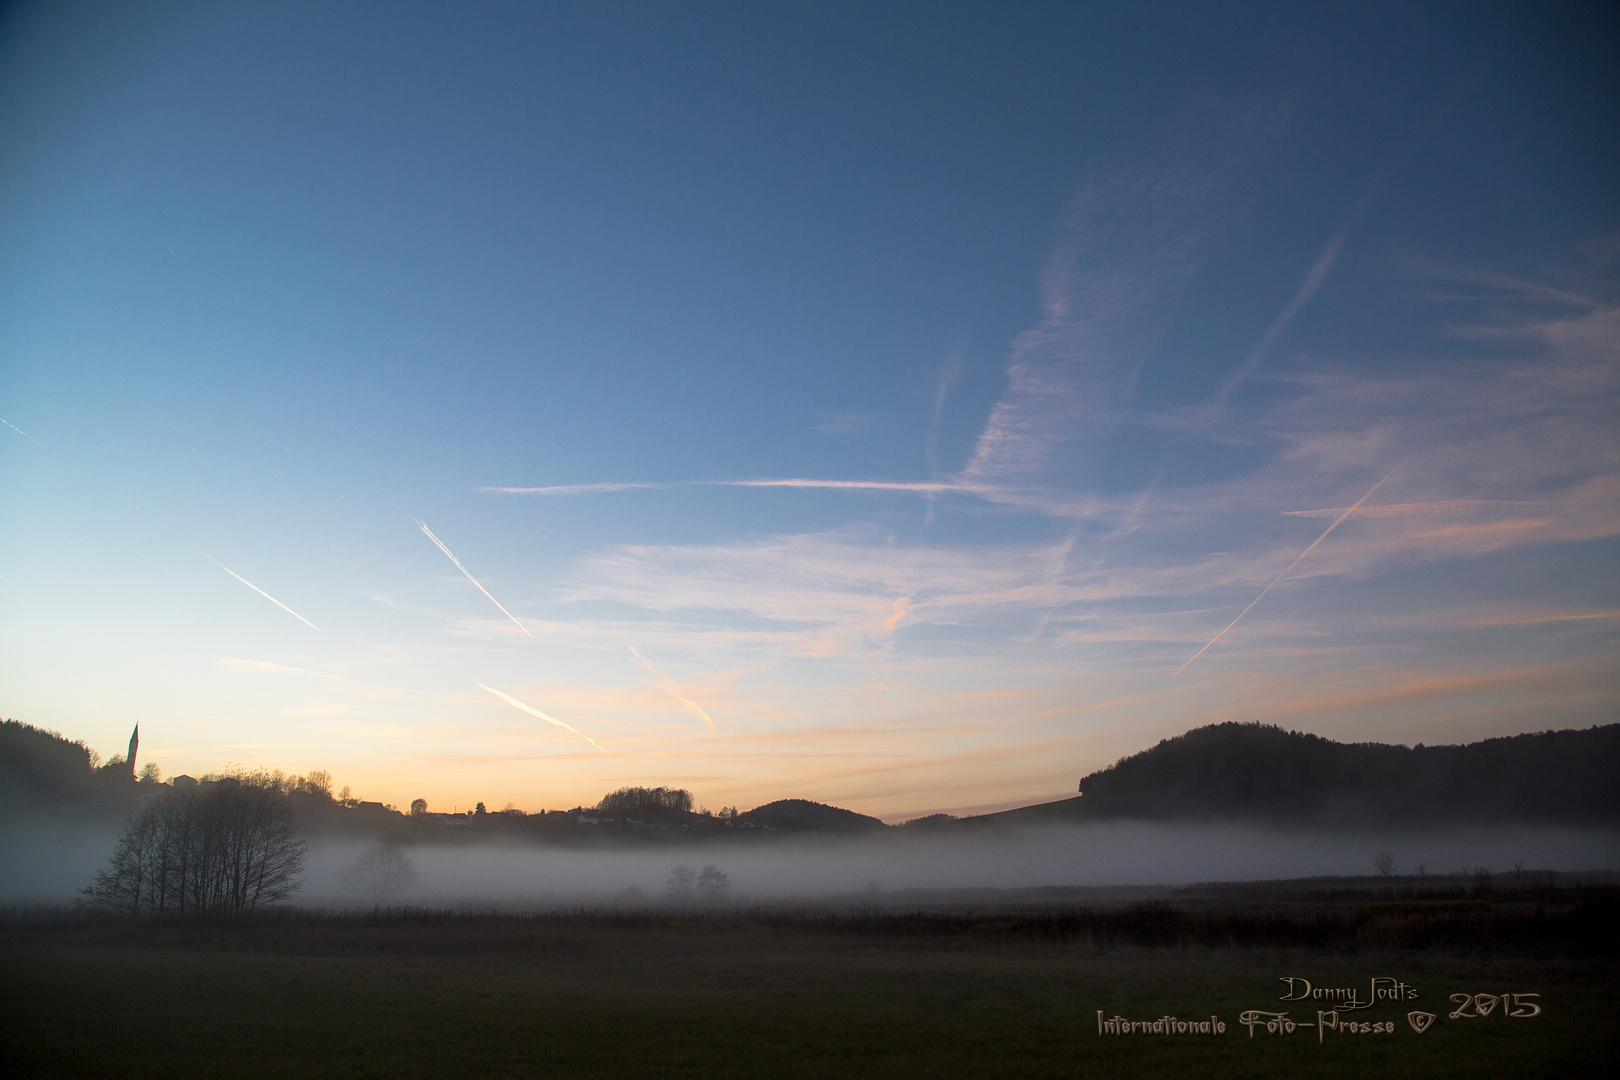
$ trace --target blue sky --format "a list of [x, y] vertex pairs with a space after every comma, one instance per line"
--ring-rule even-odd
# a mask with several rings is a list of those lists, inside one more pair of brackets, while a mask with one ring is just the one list
[[1084, 773], [1190, 726], [1251, 718], [1346, 739], [1433, 743], [1613, 720], [1620, 508], [1620, 222], [1614, 17], [1579, 6], [1302, 5], [980, 6], [61, 5], [15, 5], [0, 22], [0, 404], [1, 710], [114, 751], [140, 718], [145, 752], [172, 774], [243, 765], [328, 770], [360, 794], [393, 802], [571, 807], [627, 782], [689, 786], [711, 808], [798, 795], [895, 818], [1062, 798]]

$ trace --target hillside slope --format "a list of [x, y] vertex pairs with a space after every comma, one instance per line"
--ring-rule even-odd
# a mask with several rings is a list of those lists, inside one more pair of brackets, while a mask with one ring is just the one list
[[1087, 818], [1206, 819], [1213, 818], [1327, 825], [1344, 822], [1421, 825], [1442, 822], [1523, 821], [1620, 824], [1620, 725], [1519, 735], [1462, 745], [1408, 747], [1373, 743], [1349, 744], [1260, 724], [1226, 723], [1192, 730], [1085, 777], [1069, 814]]

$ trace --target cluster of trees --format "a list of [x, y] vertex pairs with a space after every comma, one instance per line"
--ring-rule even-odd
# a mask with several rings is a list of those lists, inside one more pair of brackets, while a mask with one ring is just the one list
[[299, 838], [286, 778], [261, 771], [232, 773], [189, 788], [159, 790], [127, 826], [108, 864], [85, 891], [87, 904], [129, 915], [187, 918], [239, 916], [288, 898], [298, 889], [307, 848]]
[[695, 888], [708, 902], [719, 902], [725, 899], [731, 884], [728, 875], [715, 864], [708, 864], [698, 873], [683, 864], [673, 867], [665, 886], [671, 897], [679, 901], [691, 900]]
[[626, 786], [604, 796], [595, 810], [603, 816], [615, 818], [633, 817], [667, 811], [692, 812], [694, 803], [691, 791], [682, 789], [631, 787]]

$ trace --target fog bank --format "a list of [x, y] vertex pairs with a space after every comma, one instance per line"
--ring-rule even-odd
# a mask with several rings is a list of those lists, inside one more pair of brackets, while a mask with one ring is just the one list
[[[1392, 851], [1400, 874], [1442, 874], [1485, 867], [1504, 874], [1520, 864], [1527, 869], [1571, 871], [1620, 868], [1620, 831], [1519, 826], [1389, 834], [1282, 831], [1222, 825], [1196, 826], [1124, 822], [948, 836], [887, 835], [858, 839], [784, 837], [763, 843], [668, 846], [629, 851], [536, 847], [405, 847], [418, 880], [399, 900], [429, 906], [485, 902], [513, 906], [601, 902], [636, 903], [662, 899], [672, 867], [717, 865], [730, 877], [729, 903], [818, 898], [870, 889], [1011, 889], [1050, 886], [1179, 885], [1200, 882], [1372, 874], [1374, 852]], [[301, 903], [355, 903], [339, 884], [340, 871], [365, 846], [358, 842], [313, 847]]]
[[[660, 901], [673, 866], [719, 866], [731, 880], [727, 903], [810, 900], [870, 889], [1012, 889], [1058, 886], [1178, 885], [1203, 882], [1372, 874], [1375, 851], [1393, 852], [1400, 874], [1445, 874], [1484, 867], [1503, 875], [1520, 863], [1526, 869], [1576, 871], [1620, 868], [1620, 830], [1523, 825], [1383, 833], [1280, 830], [1221, 824], [1115, 823], [926, 835], [912, 831], [856, 839], [785, 835], [701, 844], [589, 849], [526, 845], [408, 845], [401, 849], [415, 873], [415, 884], [393, 896], [395, 902], [435, 907], [486, 903], [509, 907]], [[12, 821], [0, 829], [0, 904], [71, 902], [105, 863], [116, 842], [116, 828]], [[341, 881], [342, 872], [372, 841], [357, 838], [313, 842], [297, 903], [316, 907], [370, 904]]]

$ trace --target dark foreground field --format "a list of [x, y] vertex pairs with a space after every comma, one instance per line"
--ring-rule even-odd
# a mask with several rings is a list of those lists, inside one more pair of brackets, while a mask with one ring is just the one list
[[[287, 914], [240, 924], [180, 927], [13, 913], [0, 928], [0, 1048], [8, 1076], [113, 1077], [641, 1077], [1509, 1076], [1600, 1075], [1612, 1064], [1620, 996], [1613, 927], [1620, 900], [1611, 888], [1489, 898], [1210, 903], [991, 914], [741, 912], [724, 914], [588, 913], [526, 917], [400, 913], [358, 917]], [[1418, 996], [1345, 1014], [1392, 1033], [1358, 1034], [1300, 1026], [1290, 1034], [1249, 1033], [1239, 1015], [1253, 1008], [1314, 1024], [1318, 1002], [1279, 1002], [1289, 976], [1367, 993], [1373, 977], [1400, 980]], [[1220, 1018], [1225, 1034], [1098, 1035], [1097, 1011], [1131, 1020]], [[1515, 1002], [1452, 1002], [1462, 995], [1538, 994]], [[1422, 1034], [1407, 1019], [1416, 1009], [1437, 1016]]]

